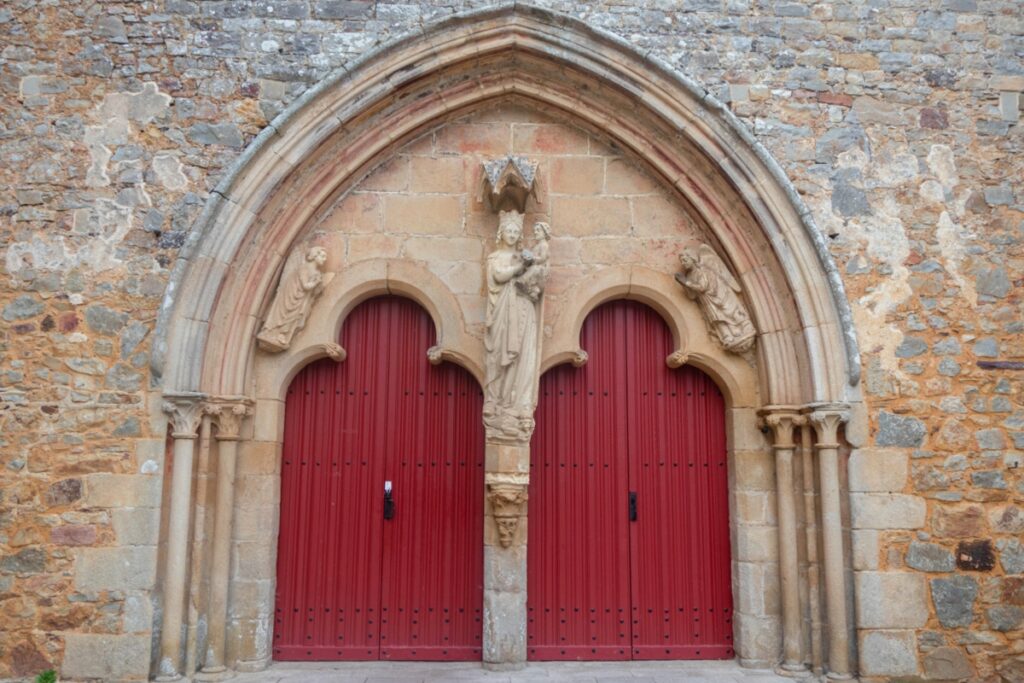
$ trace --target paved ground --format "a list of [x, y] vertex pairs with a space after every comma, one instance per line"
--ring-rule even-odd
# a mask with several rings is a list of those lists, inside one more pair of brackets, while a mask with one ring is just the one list
[[514, 672], [490, 672], [473, 663], [396, 663], [386, 662], [364, 663], [276, 663], [261, 673], [241, 674], [231, 679], [231, 683], [330, 683], [337, 682], [388, 683], [418, 683], [480, 681], [492, 683], [510, 683], [514, 681], [559, 681], [615, 683], [663, 683], [683, 681], [699, 683], [793, 683], [793, 679], [778, 676], [769, 671], [740, 668], [735, 662], [699, 661], [695, 662], [559, 662], [530, 664], [525, 670]]

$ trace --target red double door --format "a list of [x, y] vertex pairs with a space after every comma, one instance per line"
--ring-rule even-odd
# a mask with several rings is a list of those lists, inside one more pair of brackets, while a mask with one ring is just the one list
[[670, 331], [656, 312], [636, 302], [616, 301], [596, 309], [585, 322], [580, 345], [589, 352], [589, 361], [583, 368], [556, 367], [542, 377], [531, 455], [529, 510], [528, 592], [528, 656], [532, 659], [712, 659], [733, 657], [724, 398], [712, 380], [694, 367], [668, 368], [664, 359], [673, 351]]
[[273, 646], [275, 660], [480, 659], [482, 630], [482, 529], [484, 437], [481, 422], [482, 396], [473, 377], [453, 364], [430, 366], [425, 353], [434, 342], [434, 326], [428, 315], [412, 301], [385, 296], [361, 304], [345, 319], [341, 342], [349, 356], [343, 364], [324, 359], [305, 368], [294, 378], [287, 395], [281, 477], [281, 508]]

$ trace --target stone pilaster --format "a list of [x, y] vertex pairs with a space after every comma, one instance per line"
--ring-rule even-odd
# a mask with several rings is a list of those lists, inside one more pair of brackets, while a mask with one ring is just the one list
[[206, 409], [217, 429], [215, 436], [218, 446], [217, 489], [212, 556], [210, 599], [208, 623], [208, 643], [204, 666], [196, 679], [207, 680], [219, 678], [228, 673], [225, 661], [227, 606], [230, 571], [230, 557], [234, 503], [234, 491], [237, 451], [242, 421], [252, 414], [251, 400], [243, 398], [234, 397], [212, 399]]
[[194, 447], [203, 413], [203, 396], [199, 394], [165, 394], [163, 409], [169, 415], [173, 440], [173, 453], [167, 550], [164, 583], [161, 652], [158, 680], [169, 681], [181, 679], [183, 672], [183, 654], [182, 650], [190, 511], [191, 507], [191, 481]]
[[834, 404], [808, 406], [808, 417], [816, 432], [816, 448], [819, 460], [822, 516], [824, 575], [828, 629], [828, 678], [834, 680], [847, 680], [852, 678], [850, 667], [845, 580], [845, 569], [841, 513], [838, 453], [838, 429], [850, 417], [846, 406]]
[[799, 595], [799, 572], [797, 542], [796, 505], [794, 486], [793, 461], [795, 447], [794, 430], [806, 423], [806, 418], [800, 414], [798, 408], [791, 406], [769, 406], [762, 411], [763, 424], [773, 435], [772, 445], [775, 456], [776, 470], [780, 580], [782, 603], [783, 645], [783, 660], [780, 672], [791, 675], [799, 675], [807, 673], [802, 654], [803, 635]]

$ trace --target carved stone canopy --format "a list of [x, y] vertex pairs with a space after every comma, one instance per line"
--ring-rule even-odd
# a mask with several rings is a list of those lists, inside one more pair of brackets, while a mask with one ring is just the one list
[[486, 198], [490, 209], [494, 212], [513, 210], [525, 214], [526, 200], [531, 196], [536, 200], [537, 163], [520, 156], [508, 155], [484, 163], [481, 184], [481, 202]]

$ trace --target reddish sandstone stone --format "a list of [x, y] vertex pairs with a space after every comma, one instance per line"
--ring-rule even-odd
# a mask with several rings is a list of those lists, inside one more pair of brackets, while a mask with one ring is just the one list
[[95, 526], [89, 525], [62, 525], [52, 529], [50, 537], [52, 542], [62, 545], [90, 545], [94, 543], [96, 539], [96, 530]]
[[839, 93], [826, 93], [818, 93], [818, 101], [825, 104], [835, 105], [847, 107], [851, 107], [853, 100], [851, 96]]
[[22, 642], [15, 646], [9, 653], [12, 672], [17, 676], [33, 676], [51, 667], [49, 660], [41, 653], [30, 642]]

